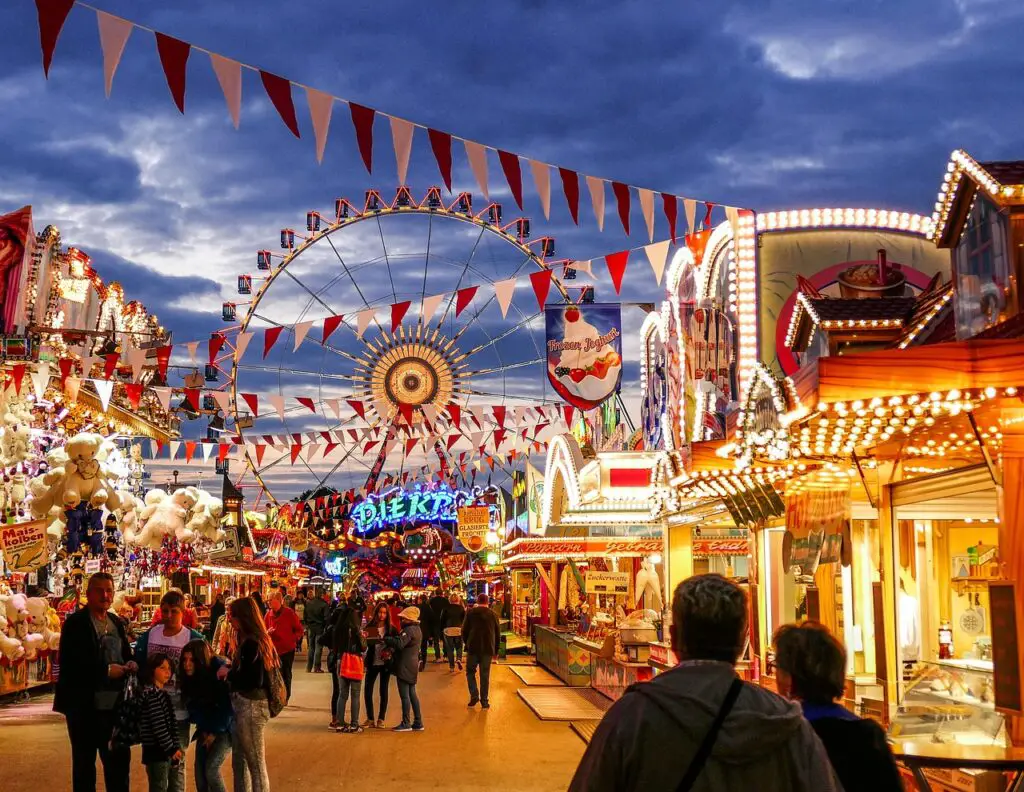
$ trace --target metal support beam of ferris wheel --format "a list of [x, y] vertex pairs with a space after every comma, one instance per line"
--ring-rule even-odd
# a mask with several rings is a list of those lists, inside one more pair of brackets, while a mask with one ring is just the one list
[[391, 443], [397, 436], [398, 427], [397, 419], [392, 422], [384, 439], [380, 450], [367, 478], [364, 487], [367, 493], [371, 492], [376, 489]]

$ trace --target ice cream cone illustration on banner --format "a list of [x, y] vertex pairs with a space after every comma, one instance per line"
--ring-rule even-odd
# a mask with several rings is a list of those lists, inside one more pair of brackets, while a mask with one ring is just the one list
[[589, 410], [601, 404], [618, 390], [622, 370], [621, 313], [619, 304], [585, 304], [549, 305], [545, 308], [547, 348], [547, 366], [549, 380], [556, 391], [566, 402], [582, 410]]

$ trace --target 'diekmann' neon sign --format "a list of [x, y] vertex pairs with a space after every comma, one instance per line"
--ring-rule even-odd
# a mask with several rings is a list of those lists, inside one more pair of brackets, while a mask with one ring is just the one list
[[366, 499], [352, 508], [350, 515], [355, 531], [363, 534], [380, 529], [385, 526], [409, 522], [455, 521], [457, 517], [457, 506], [473, 499], [472, 494], [466, 491], [441, 488], [434, 490], [416, 490], [406, 491], [400, 488], [393, 488], [387, 492], [369, 495]]

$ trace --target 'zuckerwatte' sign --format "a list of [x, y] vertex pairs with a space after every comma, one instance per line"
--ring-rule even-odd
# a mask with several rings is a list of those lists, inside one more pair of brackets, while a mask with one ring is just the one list
[[356, 532], [364, 534], [392, 525], [410, 522], [453, 522], [457, 520], [457, 507], [473, 500], [472, 494], [466, 491], [446, 488], [407, 491], [400, 488], [394, 488], [383, 493], [370, 495], [363, 501], [352, 508], [350, 516]]

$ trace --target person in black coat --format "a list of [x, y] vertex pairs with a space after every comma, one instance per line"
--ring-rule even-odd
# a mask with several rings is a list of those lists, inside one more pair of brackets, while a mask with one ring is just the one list
[[209, 622], [206, 632], [207, 641], [213, 642], [214, 634], [218, 621], [225, 614], [226, 610], [223, 592], [218, 592], [214, 603], [211, 607]]
[[805, 717], [811, 724], [824, 746], [838, 778], [845, 790], [871, 790], [875, 792], [902, 792], [903, 787], [896, 764], [881, 727], [873, 721], [859, 718], [836, 702], [844, 693], [846, 650], [824, 626], [814, 621], [781, 626], [774, 635], [778, 692], [800, 702]]
[[449, 602], [440, 588], [435, 591], [435, 595], [428, 600], [431, 613], [430, 623], [434, 632], [432, 636], [435, 644], [435, 662], [441, 662], [441, 653], [443, 647], [446, 658], [448, 654], [448, 646], [444, 639], [444, 633], [446, 613]]
[[[467, 706], [474, 707], [479, 701], [484, 709], [489, 709], [489, 680], [491, 664], [500, 646], [500, 625], [497, 617], [490, 608], [488, 595], [480, 594], [477, 598], [477, 604], [467, 612], [462, 628], [462, 635], [467, 657], [466, 671], [470, 700]], [[478, 667], [480, 680], [478, 689], [476, 676]]]
[[427, 661], [428, 649], [431, 642], [435, 643], [435, 662], [441, 662], [441, 650], [435, 639], [438, 624], [430, 605], [430, 601], [425, 593], [418, 598], [416, 606], [419, 610], [420, 618], [419, 624], [422, 634], [422, 640], [419, 650], [419, 670], [423, 670]]
[[106, 789], [112, 792], [129, 792], [131, 755], [130, 748], [110, 745], [115, 722], [115, 707], [124, 688], [126, 675], [137, 671], [123, 621], [108, 611], [113, 603], [114, 586], [112, 577], [106, 573], [96, 573], [90, 577], [86, 593], [87, 607], [67, 617], [61, 632], [59, 654], [61, 669], [56, 685], [53, 710], [65, 715], [71, 745], [73, 792], [96, 792], [96, 753], [102, 761]]

